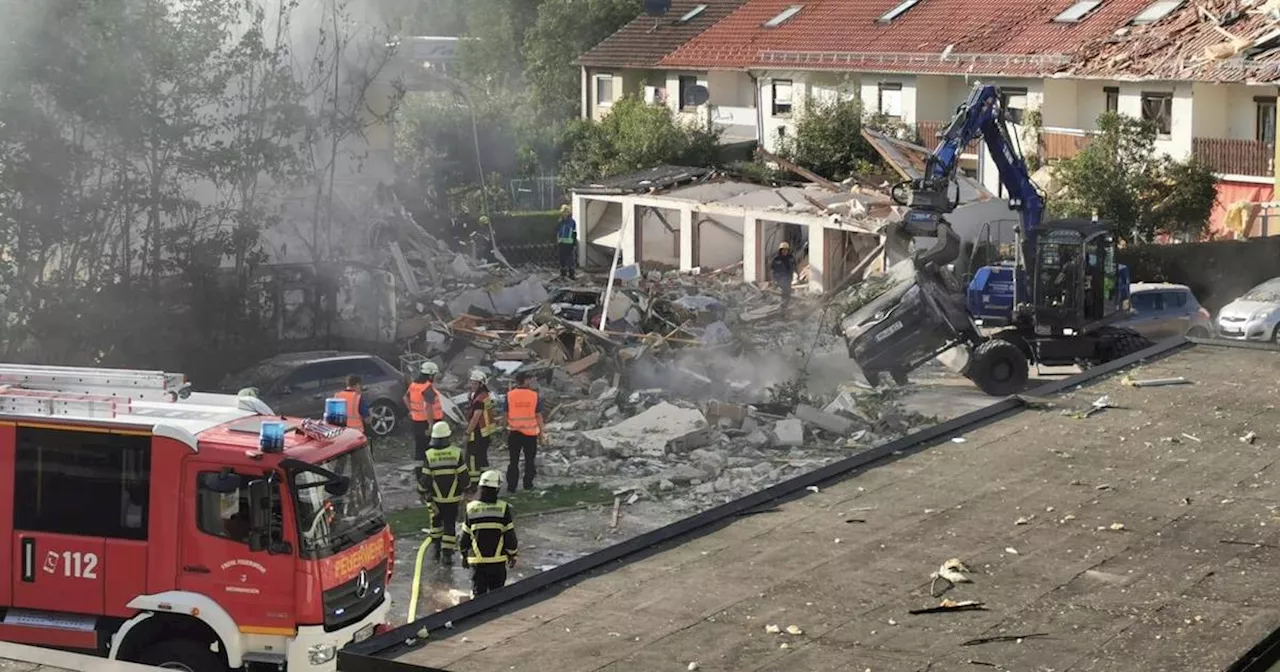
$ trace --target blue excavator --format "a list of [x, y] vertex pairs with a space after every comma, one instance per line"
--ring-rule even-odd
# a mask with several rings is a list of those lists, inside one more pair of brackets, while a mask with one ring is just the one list
[[[941, 136], [920, 177], [894, 186], [892, 200], [908, 208], [902, 220], [887, 227], [888, 247], [915, 248], [911, 257], [888, 269], [884, 291], [843, 319], [841, 326], [850, 354], [873, 387], [888, 373], [898, 384], [906, 384], [908, 373], [946, 351], [960, 352], [959, 370], [987, 394], [1003, 396], [1023, 390], [1032, 365], [1086, 367], [1117, 359], [1152, 345], [1142, 335], [1114, 324], [1129, 315], [1129, 270], [1115, 261], [1115, 238], [1107, 225], [1090, 219], [1043, 221], [1045, 201], [1011, 135], [1003, 98], [998, 87], [978, 83]], [[977, 269], [965, 288], [952, 270], [963, 245], [946, 217], [959, 206], [958, 163], [963, 148], [980, 139], [984, 142], [1020, 222], [1014, 231], [1013, 258]]]

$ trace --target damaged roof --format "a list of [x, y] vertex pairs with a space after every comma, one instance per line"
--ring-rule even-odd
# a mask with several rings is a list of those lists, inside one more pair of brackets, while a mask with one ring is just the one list
[[666, 15], [659, 17], [642, 14], [578, 58], [577, 63], [582, 66], [595, 67], [646, 68], [656, 66], [661, 59], [725, 17], [746, 0], [674, 0]]
[[1067, 76], [1121, 79], [1140, 78], [1242, 82], [1280, 80], [1280, 2], [1273, 0], [1211, 0], [1194, 3], [1176, 0], [1000, 0], [980, 4], [959, 0], [871, 0], [856, 3], [839, 0], [752, 0], [661, 59], [661, 67], [711, 69], [784, 68], [893, 73], [1010, 76]]
[[[925, 161], [932, 151], [925, 147], [891, 137], [880, 131], [865, 127], [861, 130], [863, 136], [888, 165], [894, 169], [904, 180], [918, 179], [924, 175]], [[977, 180], [957, 172], [956, 181], [960, 190], [960, 203], [991, 200], [995, 196]]]
[[609, 195], [643, 193], [666, 189], [702, 179], [714, 171], [707, 168], [661, 164], [651, 168], [631, 173], [606, 178], [573, 188], [574, 193]]

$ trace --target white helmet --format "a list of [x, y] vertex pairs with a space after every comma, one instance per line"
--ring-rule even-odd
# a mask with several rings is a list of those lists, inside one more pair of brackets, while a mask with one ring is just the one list
[[483, 370], [475, 369], [470, 372], [470, 381], [483, 384], [487, 384], [488, 380], [487, 374]]
[[420, 370], [421, 374], [431, 376], [437, 375], [439, 371], [439, 367], [432, 361], [425, 361], [420, 366]]
[[479, 484], [480, 487], [486, 487], [498, 489], [501, 487], [502, 479], [501, 473], [496, 470], [487, 470], [480, 475]]

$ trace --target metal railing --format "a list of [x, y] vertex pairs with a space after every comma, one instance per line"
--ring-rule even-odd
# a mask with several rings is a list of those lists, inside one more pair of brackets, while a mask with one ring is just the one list
[[551, 175], [532, 178], [520, 178], [510, 180], [509, 186], [512, 209], [519, 211], [542, 211], [555, 209], [560, 206], [563, 201], [563, 195], [556, 183], [556, 176]]

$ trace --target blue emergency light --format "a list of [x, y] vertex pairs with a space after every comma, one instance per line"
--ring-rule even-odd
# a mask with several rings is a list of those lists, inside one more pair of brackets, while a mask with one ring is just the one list
[[269, 453], [282, 452], [284, 447], [285, 427], [284, 423], [280, 422], [265, 421], [260, 424], [260, 449], [264, 452]]
[[328, 424], [339, 426], [346, 426], [347, 422], [347, 405], [345, 400], [338, 398], [330, 398], [325, 401], [324, 421]]

